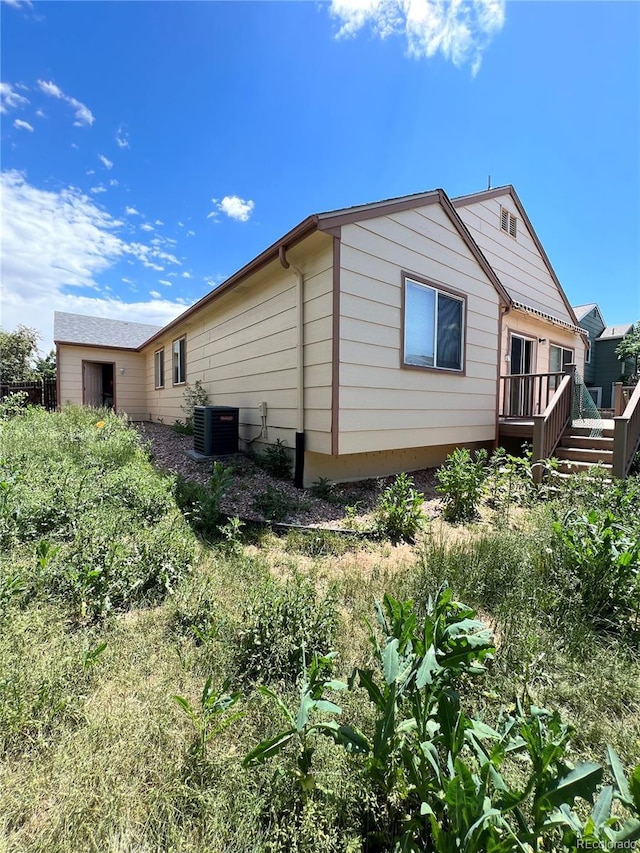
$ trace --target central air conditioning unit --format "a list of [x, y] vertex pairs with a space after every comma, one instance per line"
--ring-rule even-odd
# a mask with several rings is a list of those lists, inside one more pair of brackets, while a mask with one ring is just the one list
[[195, 406], [194, 411], [193, 425], [194, 433], [194, 449], [197, 453], [207, 456], [236, 454], [238, 451], [239, 423], [239, 409], [234, 407], [214, 406]]

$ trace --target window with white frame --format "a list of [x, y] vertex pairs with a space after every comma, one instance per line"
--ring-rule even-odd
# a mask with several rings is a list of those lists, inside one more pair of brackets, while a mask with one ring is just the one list
[[155, 352], [154, 357], [155, 389], [164, 388], [164, 348]]
[[184, 384], [186, 380], [186, 337], [182, 337], [174, 341], [172, 350], [173, 354], [173, 385]]
[[456, 295], [430, 284], [406, 277], [404, 281], [404, 324], [403, 363], [407, 366], [456, 371], [463, 371], [464, 322], [465, 306], [465, 297]]
[[574, 354], [573, 350], [568, 348], [553, 344], [550, 344], [549, 351], [549, 372], [554, 373], [559, 373], [564, 371], [565, 365], [572, 363]]
[[501, 207], [500, 221], [501, 229], [516, 239], [517, 236], [517, 218], [505, 208]]

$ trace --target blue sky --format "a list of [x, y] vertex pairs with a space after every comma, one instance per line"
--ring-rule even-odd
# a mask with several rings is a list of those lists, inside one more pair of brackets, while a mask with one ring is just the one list
[[240, 267], [310, 213], [441, 187], [452, 197], [501, 184], [514, 184], [572, 304], [598, 301], [608, 324], [640, 319], [640, 4], [633, 2], [509, 2], [477, 0], [475, 5], [427, 0], [334, 0], [330, 2], [30, 2], [2, 0], [2, 327], [8, 330], [23, 322], [40, 330], [43, 351], [51, 346], [53, 309], [163, 324]]

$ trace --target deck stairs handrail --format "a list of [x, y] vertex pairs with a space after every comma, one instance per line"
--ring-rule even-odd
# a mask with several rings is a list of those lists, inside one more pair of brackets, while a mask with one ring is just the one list
[[624, 479], [629, 472], [636, 452], [640, 443], [640, 383], [635, 388], [622, 414], [614, 418], [613, 475], [618, 478]]
[[552, 455], [566, 428], [571, 422], [572, 416], [573, 388], [576, 368], [576, 364], [566, 364], [564, 375], [553, 397], [542, 414], [533, 415], [533, 446], [532, 459], [534, 463], [534, 481], [540, 482], [543, 472], [541, 463]]

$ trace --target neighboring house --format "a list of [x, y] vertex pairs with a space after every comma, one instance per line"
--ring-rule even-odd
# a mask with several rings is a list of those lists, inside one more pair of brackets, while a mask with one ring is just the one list
[[[514, 189], [508, 186], [452, 200], [441, 190], [309, 216], [252, 261], [162, 329], [133, 330], [126, 346], [117, 327], [90, 319], [86, 334], [70, 316], [57, 313], [54, 326], [61, 401], [92, 402], [87, 364], [113, 364], [114, 405], [134, 418], [173, 421], [184, 416], [181, 410], [186, 383], [202, 382], [213, 405], [239, 407], [242, 446], [283, 441], [296, 452], [296, 479], [308, 485], [320, 476], [343, 481], [436, 465], [456, 446], [490, 446], [498, 440], [498, 417], [523, 408], [522, 388], [516, 394], [500, 375], [561, 372], [564, 363], [575, 362], [582, 371], [586, 339]], [[553, 394], [555, 377], [547, 381], [546, 395]]]
[[633, 373], [635, 364], [633, 359], [620, 360], [615, 352], [622, 339], [633, 328], [631, 323], [608, 327], [596, 302], [584, 305], [574, 307], [574, 311], [581, 327], [587, 331], [589, 336], [589, 349], [585, 365], [584, 380], [591, 393], [595, 403], [599, 408], [608, 409], [613, 405], [612, 389], [614, 384], [624, 376], [630, 377]]

